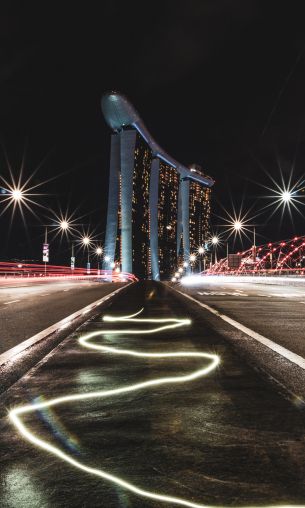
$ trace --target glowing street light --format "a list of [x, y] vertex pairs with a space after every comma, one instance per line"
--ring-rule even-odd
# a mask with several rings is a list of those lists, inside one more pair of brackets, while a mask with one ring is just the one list
[[188, 262], [185, 261], [183, 264], [183, 267], [186, 268], [189, 266]]
[[110, 265], [110, 266], [112, 269], [115, 268], [115, 262], [112, 262]]
[[193, 274], [193, 266], [196, 260], [196, 255], [194, 254], [190, 254], [189, 258], [191, 266], [191, 270]]
[[67, 220], [61, 220], [59, 225], [61, 229], [61, 230], [66, 231], [68, 230], [70, 226]]
[[82, 242], [84, 246], [89, 246], [90, 242], [90, 238], [88, 236], [84, 236], [83, 238], [82, 236]]
[[172, 277], [171, 281], [174, 282], [176, 282], [177, 279], [174, 277]]
[[104, 258], [105, 262], [108, 263], [110, 262], [110, 256], [108, 255], [107, 254]]
[[271, 218], [279, 209], [281, 213], [282, 220], [284, 213], [287, 209], [292, 222], [293, 222], [292, 212], [294, 208], [298, 213], [302, 215], [299, 205], [304, 205], [304, 181], [302, 177], [293, 183], [292, 182], [293, 171], [291, 171], [288, 182], [285, 182], [282, 173], [281, 176], [281, 183], [277, 183], [272, 177], [270, 177], [275, 187], [262, 186], [272, 193], [262, 197], [270, 199], [270, 202], [262, 208], [262, 212], [272, 206], [273, 210], [270, 216]]
[[23, 194], [22, 190], [18, 188], [14, 188], [11, 192], [11, 195], [13, 200], [18, 202], [22, 201], [23, 195]]
[[[220, 241], [218, 236], [216, 235], [214, 235], [211, 239], [211, 243], [213, 247], [213, 250], [215, 254], [215, 265], [217, 262], [217, 245], [218, 245]], [[211, 264], [212, 265], [213, 263], [213, 253], [212, 251]]]
[[90, 261], [89, 250], [89, 246], [91, 242], [91, 240], [89, 236], [86, 235], [81, 238], [82, 243], [87, 250], [87, 273], [89, 276], [90, 272]]
[[237, 231], [241, 231], [243, 227], [243, 223], [239, 220], [235, 220], [237, 221], [234, 221], [233, 226], [234, 230]]
[[183, 268], [181, 267], [179, 267], [178, 271], [180, 274], [183, 273]]
[[281, 201], [285, 203], [290, 203], [292, 200], [292, 192], [288, 190], [286, 190], [282, 192], [280, 198], [281, 196]]
[[178, 278], [180, 277], [180, 273], [179, 272], [175, 272], [175, 277]]
[[202, 270], [202, 256], [203, 258], [204, 270], [205, 272], [206, 257], [204, 256], [205, 252], [205, 248], [203, 246], [199, 246], [198, 251], [200, 257], [199, 258], [199, 272], [203, 271]]
[[103, 250], [100, 246], [98, 246], [95, 251], [95, 252], [98, 257], [98, 264], [97, 262], [98, 268], [98, 275], [100, 275], [100, 258], [102, 254]]

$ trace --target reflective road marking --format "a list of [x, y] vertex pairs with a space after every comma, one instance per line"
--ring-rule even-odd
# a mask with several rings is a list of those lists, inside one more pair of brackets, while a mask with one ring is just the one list
[[191, 296], [176, 289], [172, 288], [180, 294], [217, 316], [223, 320], [227, 322], [237, 329], [243, 332], [252, 338], [263, 344], [272, 350], [276, 352], [293, 363], [305, 370], [305, 359], [299, 355], [291, 351], [269, 339], [245, 326], [233, 319], [224, 314], [221, 313], [208, 305], [201, 302]]

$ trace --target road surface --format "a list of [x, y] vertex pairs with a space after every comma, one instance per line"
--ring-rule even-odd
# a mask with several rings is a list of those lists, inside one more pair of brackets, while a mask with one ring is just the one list
[[[271, 340], [275, 345], [286, 350], [278, 357], [273, 355], [257, 341], [252, 341], [245, 337], [238, 340], [238, 329], [227, 329], [226, 334], [230, 340], [235, 341], [237, 346], [242, 349], [248, 360], [253, 353], [253, 361], [282, 384], [287, 385], [290, 390], [305, 399], [305, 285], [298, 287], [286, 285], [259, 284], [230, 282], [229, 278], [220, 277], [219, 283], [215, 277], [211, 283], [208, 278], [200, 284], [189, 287], [176, 284], [171, 286], [188, 294], [193, 298], [232, 319], [239, 325], [245, 326], [265, 339]], [[292, 363], [289, 367], [289, 362], [293, 357], [298, 359], [296, 370]], [[213, 316], [205, 311], [206, 318], [210, 320]], [[302, 371], [298, 366], [299, 362], [303, 367]], [[217, 326], [219, 330], [219, 318]]]
[[58, 281], [54, 282], [25, 284], [14, 287], [4, 287], [0, 285], [0, 354], [6, 351], [39, 332], [52, 325], [71, 314], [118, 288], [121, 284], [104, 283], [81, 281], [69, 281], [63, 282]]
[[[1, 397], [0, 472], [1, 508], [97, 507], [118, 508], [167, 508], [177, 506], [172, 502], [163, 502], [155, 496], [169, 495], [184, 500], [186, 506], [266, 506], [305, 504], [305, 429], [304, 412], [284, 398], [237, 355], [232, 347], [187, 300], [176, 297], [172, 291], [164, 285], [149, 282], [135, 284], [118, 297], [107, 314], [114, 316], [130, 315], [144, 307], [142, 314], [134, 318], [188, 319], [192, 322], [105, 322], [99, 317], [66, 339], [41, 362]], [[29, 403], [28, 413], [18, 417], [29, 433], [25, 439], [12, 421], [17, 413], [11, 410]], [[170, 377], [178, 382], [141, 386], [136, 390], [130, 385]], [[150, 354], [183, 352], [182, 356], [157, 358]], [[218, 366], [212, 365], [215, 354], [221, 360]], [[131, 493], [130, 484], [143, 492]], [[195, 371], [200, 373], [195, 380], [189, 378]], [[87, 338], [89, 332], [105, 333]], [[130, 391], [118, 393], [117, 389], [127, 387]], [[100, 477], [101, 473], [114, 475], [106, 479]], [[50, 404], [56, 397], [67, 397], [62, 400]], [[204, 375], [202, 371], [212, 366], [211, 371]], [[117, 349], [125, 349], [125, 354], [118, 354]], [[104, 390], [116, 390], [106, 396]], [[161, 329], [170, 324], [177, 328]], [[129, 356], [136, 350], [140, 356]], [[200, 355], [196, 359], [190, 353]], [[206, 352], [210, 357], [201, 357]]]

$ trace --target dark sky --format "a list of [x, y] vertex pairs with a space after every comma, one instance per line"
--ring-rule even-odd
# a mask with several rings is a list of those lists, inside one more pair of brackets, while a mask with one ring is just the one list
[[[253, 206], [252, 215], [269, 202], [261, 196], [271, 194], [258, 184], [275, 186], [262, 168], [280, 183], [280, 166], [287, 182], [292, 172], [292, 182], [298, 181], [305, 169], [305, 28], [302, 1], [206, 0], [166, 1], [160, 2], [127, 1], [99, 2], [100, 8], [95, 10], [89, 1], [77, 7], [77, 3], [23, 2], [1, 2], [0, 14], [0, 174], [7, 178], [8, 171], [3, 154], [6, 149], [14, 174], [17, 175], [25, 151], [24, 179], [31, 174], [42, 160], [47, 158], [32, 180], [34, 184], [53, 177], [59, 177], [41, 187], [38, 191], [49, 195], [34, 198], [41, 204], [54, 211], [79, 208], [75, 216], [87, 215], [79, 221], [88, 224], [101, 238], [105, 227], [110, 133], [101, 114], [100, 99], [103, 92], [113, 89], [125, 93], [137, 109], [156, 140], [174, 157], [185, 164], [197, 162], [215, 179], [213, 206], [215, 226], [224, 223], [217, 215], [223, 215], [222, 207], [232, 212], [231, 196], [237, 211], [244, 199], [244, 210]], [[35, 207], [39, 220], [25, 212], [26, 230], [17, 212], [10, 228], [10, 210], [0, 217], [0, 259], [13, 257], [39, 259], [44, 225], [50, 221], [51, 212]], [[304, 219], [294, 211], [292, 223], [287, 212], [281, 224], [279, 212], [271, 218], [269, 212], [254, 218], [261, 241], [282, 239], [296, 234], [305, 234]], [[68, 261], [68, 244], [64, 242], [59, 251], [59, 241], [53, 240], [51, 261]]]

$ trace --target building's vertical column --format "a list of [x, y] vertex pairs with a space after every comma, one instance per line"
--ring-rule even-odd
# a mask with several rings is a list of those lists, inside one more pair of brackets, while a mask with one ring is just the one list
[[150, 251], [151, 257], [152, 279], [155, 280], [160, 280], [159, 266], [158, 251], [158, 192], [159, 176], [160, 162], [158, 158], [154, 158], [151, 165], [150, 188], [150, 196], [149, 200], [150, 214]]
[[177, 258], [178, 260], [181, 251], [182, 243], [182, 234], [183, 230], [182, 221], [182, 203], [181, 190], [181, 186], [182, 180], [179, 181], [178, 201], [177, 206], [178, 206], [177, 215], [177, 232], [176, 243], [177, 251], [176, 249], [177, 254]]
[[133, 186], [133, 177], [135, 152], [136, 136], [137, 134], [135, 130], [127, 130], [120, 133], [120, 138], [121, 174], [121, 235], [122, 257], [122, 270], [126, 272], [132, 273], [133, 269], [132, 254], [132, 208]]
[[[114, 260], [115, 255], [117, 232], [118, 218], [119, 196], [119, 181], [120, 159], [120, 141], [119, 134], [111, 134], [111, 141], [110, 163], [109, 184], [108, 202], [107, 215], [106, 233], [105, 237], [104, 254], [103, 269], [109, 269]], [[104, 261], [106, 257], [107, 261]]]
[[186, 270], [187, 273], [190, 273], [190, 265], [189, 267], [190, 259], [189, 261], [190, 253], [190, 246], [189, 223], [189, 179], [183, 179], [180, 184], [181, 190], [181, 201], [182, 219], [183, 241], [183, 254], [184, 262], [188, 263]]

